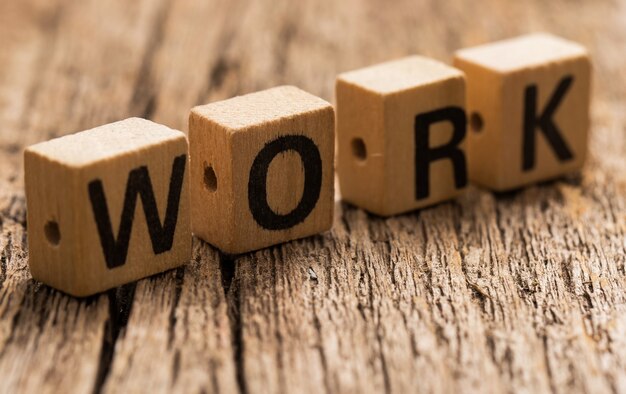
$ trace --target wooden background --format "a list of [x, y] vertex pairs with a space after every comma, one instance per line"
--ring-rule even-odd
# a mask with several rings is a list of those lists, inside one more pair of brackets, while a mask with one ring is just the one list
[[[323, 392], [626, 392], [626, 3], [622, 1], [388, 1], [93, 0], [1, 0], [0, 9], [0, 392]], [[142, 116], [184, 131], [191, 106], [282, 84], [293, 84], [331, 101], [336, 73], [417, 52], [449, 62], [454, 49], [542, 29], [580, 42], [589, 47], [595, 66], [593, 121], [589, 162], [581, 174], [500, 196], [474, 188], [456, 202], [384, 220], [338, 202], [334, 227], [329, 233], [234, 258], [223, 257], [205, 243], [194, 240], [194, 260], [186, 266], [82, 301], [64, 295], [33, 281], [29, 275], [21, 149], [29, 144], [131, 116]]]

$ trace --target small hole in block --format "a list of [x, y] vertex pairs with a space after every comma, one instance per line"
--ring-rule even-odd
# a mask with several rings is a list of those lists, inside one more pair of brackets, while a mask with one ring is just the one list
[[352, 152], [356, 159], [360, 161], [365, 161], [367, 157], [367, 149], [364, 141], [360, 138], [354, 138], [351, 142], [351, 144]]
[[48, 221], [44, 227], [44, 231], [47, 241], [53, 246], [58, 246], [61, 240], [61, 236], [59, 226], [56, 221]]
[[217, 178], [214, 170], [212, 167], [205, 163], [204, 168], [204, 184], [207, 190], [214, 192], [217, 190]]
[[470, 115], [470, 125], [471, 129], [475, 132], [479, 132], [483, 130], [484, 124], [483, 118], [482, 117], [479, 113], [475, 112]]

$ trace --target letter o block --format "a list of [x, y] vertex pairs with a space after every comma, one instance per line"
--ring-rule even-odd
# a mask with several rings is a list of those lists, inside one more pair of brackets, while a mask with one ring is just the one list
[[283, 86], [193, 108], [189, 118], [192, 191], [192, 230], [195, 235], [229, 254], [238, 254], [326, 231], [332, 226], [334, 199], [334, 112], [332, 106], [324, 100], [291, 86]]
[[504, 191], [517, 188], [538, 181], [546, 180], [581, 169], [585, 159], [587, 148], [587, 136], [590, 122], [589, 118], [591, 66], [587, 52], [582, 46], [551, 35], [534, 34], [457, 51], [454, 64], [466, 73], [468, 90], [468, 107], [470, 130], [468, 137], [469, 178], [476, 183], [497, 191]]
[[29, 250], [29, 265], [33, 278], [74, 296], [87, 296], [182, 265], [191, 259], [191, 233], [189, 215], [188, 162], [188, 145], [183, 133], [143, 119], [133, 118], [34, 145], [26, 149], [24, 156]]
[[465, 149], [466, 119], [465, 112], [465, 85], [463, 72], [438, 62], [418, 55], [341, 74], [336, 83], [338, 153], [338, 169], [341, 193], [343, 199], [378, 215], [387, 216], [425, 207], [453, 198], [463, 191], [467, 184]]

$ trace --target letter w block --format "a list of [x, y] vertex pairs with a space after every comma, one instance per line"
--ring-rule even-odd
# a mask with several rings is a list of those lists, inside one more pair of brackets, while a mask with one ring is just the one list
[[29, 265], [34, 278], [64, 292], [77, 296], [87, 296], [185, 264], [191, 257], [191, 237], [189, 213], [188, 166], [188, 147], [184, 134], [143, 119], [132, 118], [31, 146], [25, 152], [25, 180], [28, 211]]

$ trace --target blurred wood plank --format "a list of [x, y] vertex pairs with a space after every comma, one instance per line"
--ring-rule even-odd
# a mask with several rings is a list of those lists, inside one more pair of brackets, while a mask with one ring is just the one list
[[[0, 391], [91, 392], [149, 391], [262, 392], [360, 392], [364, 391], [475, 392], [587, 392], [626, 391], [626, 122], [625, 101], [626, 57], [620, 49], [626, 45], [626, 3], [622, 1], [484, 2], [345, 1], [337, 2], [142, 0], [137, 2], [57, 1], [30, 0], [0, 2], [0, 241]], [[590, 49], [595, 68], [593, 116], [589, 161], [581, 174], [500, 196], [475, 188], [456, 202], [383, 220], [338, 202], [332, 232], [241, 256], [222, 256], [200, 240], [194, 240], [194, 260], [185, 267], [85, 300], [70, 298], [31, 280], [28, 270], [21, 150], [28, 144], [131, 116], [143, 116], [184, 131], [191, 106], [281, 84], [294, 84], [332, 102], [334, 79], [339, 72], [418, 52], [447, 62], [458, 48], [542, 29], [581, 42]]]

